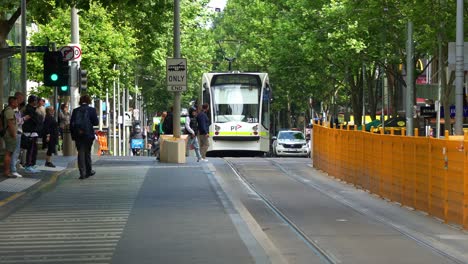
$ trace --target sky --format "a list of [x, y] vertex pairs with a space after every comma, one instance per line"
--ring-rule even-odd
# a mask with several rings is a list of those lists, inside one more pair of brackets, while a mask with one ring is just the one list
[[209, 7], [218, 8], [218, 7], [222, 9], [224, 9], [224, 8], [226, 4], [227, 0], [211, 0], [209, 4], [208, 5]]

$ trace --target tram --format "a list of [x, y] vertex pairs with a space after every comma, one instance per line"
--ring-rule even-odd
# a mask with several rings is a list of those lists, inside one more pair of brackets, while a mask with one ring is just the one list
[[215, 156], [218, 153], [222, 153], [233, 152], [237, 155], [263, 155], [270, 152], [270, 105], [272, 93], [267, 73], [257, 73], [229, 72], [227, 73], [204, 73], [202, 77], [201, 100], [202, 104], [207, 103], [210, 105], [208, 116], [211, 122], [209, 129], [209, 140], [210, 146], [207, 153], [211, 156]]

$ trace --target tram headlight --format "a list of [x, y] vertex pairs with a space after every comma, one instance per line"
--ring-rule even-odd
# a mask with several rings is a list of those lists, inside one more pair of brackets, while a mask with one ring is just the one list
[[219, 132], [221, 128], [219, 127], [221, 126], [215, 125], [215, 135], [219, 135]]
[[252, 128], [254, 132], [253, 133], [254, 135], [258, 135], [258, 125], [256, 125], [253, 127]]

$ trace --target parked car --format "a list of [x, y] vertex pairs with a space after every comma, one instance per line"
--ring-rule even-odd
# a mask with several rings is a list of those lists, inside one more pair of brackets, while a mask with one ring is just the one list
[[308, 145], [304, 135], [301, 131], [286, 130], [279, 132], [277, 137], [273, 137], [273, 141], [272, 148], [274, 156], [297, 156], [308, 157], [310, 153], [310, 149]]

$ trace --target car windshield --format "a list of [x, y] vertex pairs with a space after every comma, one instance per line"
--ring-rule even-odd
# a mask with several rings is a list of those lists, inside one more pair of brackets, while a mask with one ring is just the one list
[[303, 134], [302, 132], [292, 131], [289, 131], [285, 132], [280, 132], [278, 136], [278, 139], [295, 140], [303, 140], [305, 139]]

